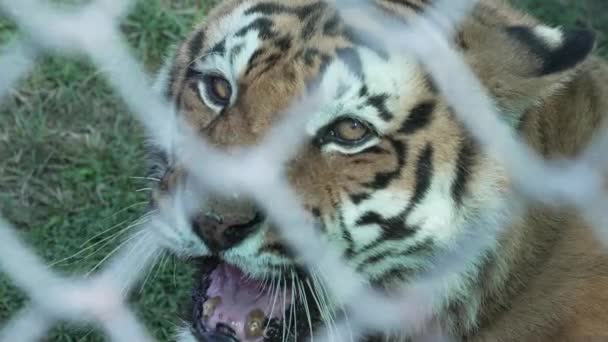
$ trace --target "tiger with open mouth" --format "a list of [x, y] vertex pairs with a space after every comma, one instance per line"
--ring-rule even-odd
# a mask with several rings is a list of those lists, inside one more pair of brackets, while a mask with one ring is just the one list
[[[433, 255], [450, 249], [456, 236], [464, 232], [483, 232], [506, 223], [506, 230], [462, 272], [451, 277], [435, 304], [435, 320], [449, 336], [462, 341], [559, 341], [608, 340], [608, 261], [592, 232], [571, 209], [549, 209], [521, 198], [513, 189], [501, 162], [488, 156], [463, 127], [433, 83], [432, 78], [415, 59], [361, 39], [328, 2], [313, 0], [226, 0], [221, 2], [177, 49], [158, 76], [158, 87], [200, 135], [219, 148], [253, 145], [260, 141], [291, 104], [314, 86], [332, 99], [317, 112], [308, 113], [305, 128], [308, 139], [287, 166], [287, 177], [306, 210], [317, 220], [319, 232], [370, 285], [386, 291], [407, 284], [410, 278], [432, 267]], [[168, 227], [162, 232], [176, 254], [200, 258], [200, 273], [194, 290], [191, 322], [179, 335], [179, 341], [302, 341], [323, 326], [330, 326], [343, 314], [314, 270], [306, 270], [280, 238], [273, 223], [251, 198], [211, 195], [187, 225]], [[603, 61], [593, 56], [594, 35], [588, 31], [550, 28], [499, 0], [482, 0], [458, 28], [452, 44], [488, 90], [505, 122], [543, 157], [575, 156], [586, 146], [608, 113], [608, 69]], [[151, 176], [161, 179], [154, 192], [152, 206], [168, 197], [186, 174], [173, 155], [151, 148]], [[431, 0], [376, 0], [375, 4], [387, 15], [405, 21], [423, 12]], [[368, 336], [368, 340], [415, 341], [420, 331]]]

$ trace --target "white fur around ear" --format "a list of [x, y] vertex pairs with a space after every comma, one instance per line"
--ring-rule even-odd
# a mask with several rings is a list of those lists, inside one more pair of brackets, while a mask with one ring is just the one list
[[553, 28], [543, 25], [538, 25], [533, 27], [519, 26], [511, 26], [506, 28], [507, 34], [513, 39], [517, 41], [540, 61], [539, 67], [536, 73], [537, 77], [556, 73], [564, 72], [574, 68], [583, 62], [593, 50], [595, 43], [595, 36], [592, 31], [581, 29], [575, 29], [565, 30], [558, 28]]
[[548, 48], [552, 49], [558, 49], [563, 45], [564, 41], [564, 34], [560, 28], [554, 28], [544, 25], [540, 25], [533, 28], [533, 32], [539, 39], [545, 43]]

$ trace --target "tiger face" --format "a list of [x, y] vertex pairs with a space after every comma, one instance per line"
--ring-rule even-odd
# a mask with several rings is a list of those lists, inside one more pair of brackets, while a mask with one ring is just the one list
[[[450, 248], [459, 234], [485, 231], [514, 215], [508, 178], [499, 162], [487, 156], [462, 126], [419, 61], [362, 38], [357, 28], [349, 26], [327, 2], [312, 0], [227, 0], [218, 5], [181, 45], [160, 74], [158, 83], [164, 95], [177, 107], [179, 114], [209, 142], [223, 149], [258, 144], [297, 99], [317, 91], [327, 99], [319, 110], [308, 113], [303, 128], [308, 138], [286, 166], [286, 176], [302, 204], [317, 221], [316, 229], [370, 285], [387, 289], [405, 284], [414, 275], [432, 267], [433, 255]], [[313, 270], [304, 270], [257, 203], [241, 196], [211, 195], [190, 222], [166, 228], [163, 232], [170, 247], [181, 256], [204, 257], [204, 270], [195, 297], [192, 332], [184, 341], [219, 333], [242, 340], [292, 339], [309, 334], [316, 322], [327, 323], [337, 310]], [[487, 88], [514, 131], [528, 108], [538, 105], [539, 99], [558, 90], [560, 82], [587, 56], [594, 42], [583, 32], [570, 33], [542, 26], [495, 0], [480, 3], [454, 39], [453, 43]], [[454, 301], [472, 298], [462, 319], [473, 326], [478, 302], [472, 296], [475, 280], [488, 259], [498, 257], [498, 241], [462, 274], [455, 275], [446, 287], [445, 297], [437, 300], [438, 315]], [[168, 152], [154, 151], [151, 176], [160, 179], [154, 192], [153, 205], [164, 202], [186, 173]], [[425, 1], [380, 1], [376, 4], [390, 15], [406, 20], [423, 10]], [[291, 323], [291, 314], [304, 324]]]

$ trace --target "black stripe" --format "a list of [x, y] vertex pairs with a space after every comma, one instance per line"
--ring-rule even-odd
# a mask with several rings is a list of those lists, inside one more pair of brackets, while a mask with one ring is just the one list
[[320, 60], [319, 65], [319, 69], [317, 75], [314, 77], [312, 81], [308, 82], [307, 87], [307, 91], [310, 93], [314, 89], [318, 88], [318, 87], [322, 81], [326, 71], [331, 61], [332, 60], [330, 56], [324, 54], [320, 54], [318, 55]]
[[292, 7], [276, 3], [270, 2], [264, 2], [256, 5], [245, 11], [245, 15], [258, 14], [269, 16], [280, 14], [296, 15], [300, 20], [304, 20], [311, 14], [326, 6], [324, 3], [318, 2], [308, 5], [297, 7]]
[[226, 45], [225, 47], [226, 42], [224, 38], [223, 40], [217, 43], [210, 51], [210, 53], [216, 53], [222, 55], [226, 52]]
[[361, 202], [370, 198], [370, 195], [366, 193], [357, 193], [353, 194], [349, 194], [349, 196], [353, 204], [357, 205], [361, 203]]
[[189, 89], [198, 96], [200, 96], [200, 92], [198, 88], [199, 83], [202, 79], [203, 76], [201, 72], [197, 70], [190, 66], [187, 70], [185, 75], [183, 87], [181, 88], [180, 97], [182, 96], [185, 89]]
[[260, 39], [269, 39], [274, 38], [277, 34], [273, 30], [274, 23], [270, 19], [266, 18], [258, 18], [246, 26], [237, 31], [235, 35], [237, 37], [243, 37], [249, 32], [253, 30], [258, 30], [258, 35]]
[[186, 89], [190, 89], [194, 91], [198, 96], [199, 92], [197, 86], [200, 79], [202, 75], [201, 72], [195, 69], [194, 66], [191, 66], [186, 69], [186, 72], [178, 90], [175, 96], [175, 101], [176, 111], [180, 112], [182, 108], [182, 104], [181, 100]]
[[387, 154], [391, 153], [389, 151], [377, 145], [376, 145], [365, 149], [359, 152], [358, 155], [369, 154], [380, 155]]
[[428, 143], [418, 159], [416, 169], [416, 181], [414, 193], [408, 205], [407, 214], [408, 216], [411, 211], [423, 198], [429, 189], [431, 182], [431, 178], [433, 175], [433, 160], [434, 150], [432, 145]]
[[364, 187], [370, 188], [375, 190], [382, 189], [386, 188], [392, 181], [400, 176], [403, 168], [406, 162], [408, 152], [407, 147], [403, 142], [395, 140], [391, 140], [392, 146], [397, 159], [397, 164], [396, 168], [392, 171], [388, 172], [381, 172], [376, 174], [373, 181], [368, 183], [363, 184]]
[[176, 59], [175, 57], [172, 63], [173, 64], [169, 72], [167, 83], [164, 92], [165, 97], [167, 100], [171, 100], [175, 94], [174, 93], [174, 87], [178, 77], [181, 69], [177, 61], [177, 57]]
[[472, 138], [467, 137], [461, 146], [457, 159], [456, 166], [456, 176], [451, 188], [451, 195], [456, 205], [460, 206], [462, 203], [462, 199], [466, 191], [468, 181], [471, 175], [471, 169], [474, 164], [478, 150], [473, 141]]
[[397, 265], [390, 268], [382, 273], [373, 283], [374, 286], [381, 286], [385, 283], [392, 281], [399, 280], [404, 281], [410, 278], [416, 274], [417, 270], [407, 266], [403, 265]]
[[418, 13], [420, 13], [424, 11], [423, 7], [417, 4], [411, 2], [407, 0], [385, 0], [388, 2], [402, 6], [406, 7]]
[[359, 53], [353, 48], [342, 48], [338, 49], [336, 53], [338, 58], [343, 62], [354, 75], [362, 79], [363, 79], [363, 68], [361, 59]]
[[230, 50], [230, 55], [229, 53], [231, 63], [234, 63], [234, 61], [238, 54], [243, 50], [244, 46], [244, 44], [239, 44], [235, 46]]
[[376, 212], [368, 211], [357, 220], [356, 225], [360, 226], [374, 224], [378, 225], [382, 230], [381, 240], [384, 241], [388, 240], [391, 241], [401, 240], [412, 235], [417, 231], [417, 227], [411, 227], [405, 224], [405, 218], [401, 215], [385, 219], [381, 215]]
[[360, 88], [359, 95], [361, 97], [365, 97], [369, 94], [369, 90], [367, 86], [365, 85], [364, 85]]
[[265, 58], [260, 64], [263, 64], [265, 67], [258, 74], [258, 76], [262, 75], [267, 72], [271, 69], [276, 66], [277, 62], [283, 57], [283, 54], [279, 53], [273, 53]]
[[424, 102], [419, 104], [411, 111], [409, 115], [403, 123], [398, 132], [406, 134], [411, 134], [417, 131], [426, 127], [431, 121], [433, 112], [436, 106], [434, 99], [430, 101]]
[[366, 268], [374, 265], [381, 262], [381, 261], [388, 260], [392, 258], [406, 257], [414, 255], [425, 254], [430, 255], [432, 252], [435, 245], [432, 238], [428, 238], [421, 242], [408, 247], [404, 250], [396, 250], [384, 251], [375, 253], [361, 262], [357, 267], [357, 270], [361, 272]]
[[433, 252], [435, 245], [433, 238], [429, 237], [427, 238], [421, 242], [414, 245], [410, 246], [405, 250], [404, 251], [400, 251], [399, 256], [407, 256], [417, 254], [429, 254], [429, 255]]
[[246, 70], [245, 75], [246, 76], [257, 66], [256, 62], [258, 58], [262, 56], [262, 55], [265, 51], [265, 49], [257, 49], [250, 57], [247, 64], [248, 66]]
[[391, 120], [394, 116], [388, 109], [386, 103], [389, 97], [388, 94], [377, 94], [379, 95], [370, 96], [367, 101], [368, 104], [373, 107], [379, 112], [380, 118], [386, 122]]
[[424, 77], [428, 90], [434, 95], [438, 95], [439, 93], [439, 89], [433, 78], [430, 74], [426, 74]]
[[307, 66], [311, 67], [313, 66], [317, 56], [322, 55], [321, 51], [315, 48], [307, 48], [306, 50], [298, 52], [299, 53], [295, 56], [302, 58]]
[[258, 251], [258, 255], [260, 255], [264, 253], [268, 253], [277, 255], [289, 258], [295, 257], [295, 253], [289, 247], [279, 243], [273, 243], [271, 244], [262, 246]]
[[323, 27], [323, 32], [325, 35], [334, 36], [338, 34], [339, 32], [340, 22], [340, 18], [338, 14], [336, 13], [326, 21]]
[[352, 258], [354, 255], [355, 250], [355, 246], [354, 241], [352, 235], [343, 222], [343, 219], [340, 224], [342, 228], [342, 235], [343, 239], [347, 244], [347, 246], [344, 253], [345, 258], [348, 259]]
[[300, 35], [303, 40], [308, 40], [313, 36], [316, 31], [319, 22], [322, 17], [323, 13], [321, 12], [317, 12], [308, 19], [302, 28]]
[[354, 255], [355, 247], [353, 237], [345, 223], [342, 210], [336, 210], [337, 221], [341, 231], [343, 241], [347, 244], [344, 252], [344, 256], [347, 260]]
[[357, 165], [365, 165], [374, 164], [375, 162], [371, 160], [367, 159], [356, 159], [352, 161], [352, 164]]
[[190, 63], [192, 61], [201, 54], [201, 51], [204, 44], [205, 38], [205, 34], [204, 30], [199, 30], [192, 38], [189, 45], [188, 50], [188, 55]]
[[292, 37], [287, 34], [275, 40], [273, 43], [274, 46], [281, 51], [284, 52], [288, 50], [292, 47]]
[[[416, 179], [414, 193], [407, 206], [401, 214], [397, 216], [401, 221], [404, 226], [406, 226], [406, 222], [411, 212], [415, 207], [422, 200], [430, 185], [433, 172], [432, 155], [433, 157], [433, 147], [428, 143], [426, 147], [419, 157], [417, 162], [415, 175]], [[367, 246], [365, 250], [369, 250], [374, 248], [381, 244], [385, 239], [392, 240], [393, 236], [385, 236], [383, 231], [383, 235], [376, 241], [372, 244]], [[410, 233], [399, 237], [401, 239], [410, 236], [418, 230], [418, 227], [411, 227], [407, 227]]]
[[[387, 240], [397, 240], [406, 238], [416, 233], [419, 227], [415, 226], [410, 226], [406, 224], [407, 219], [414, 208], [421, 201], [428, 190], [433, 172], [433, 165], [432, 163], [433, 151], [432, 145], [428, 144], [418, 159], [416, 171], [416, 183], [414, 193], [407, 206], [402, 213], [395, 217], [387, 219], [383, 219], [378, 213], [372, 212], [365, 213], [357, 222], [357, 224], [369, 224], [374, 223], [380, 225], [380, 227], [386, 226], [390, 223], [394, 227], [387, 229], [383, 229], [382, 234], [377, 240], [363, 248], [359, 253], [363, 253], [374, 249]], [[395, 229], [395, 225], [398, 221], [402, 226], [401, 230]]]

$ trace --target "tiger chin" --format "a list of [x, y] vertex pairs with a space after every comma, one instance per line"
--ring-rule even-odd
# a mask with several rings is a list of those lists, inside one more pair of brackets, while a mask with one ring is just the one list
[[[445, 334], [460, 341], [559, 341], [608, 340], [608, 263], [603, 248], [578, 214], [570, 209], [550, 209], [524, 198], [514, 190], [501, 162], [487, 155], [466, 130], [436, 88], [428, 72], [413, 58], [362, 38], [323, 0], [227, 0], [220, 2], [179, 46], [158, 75], [158, 90], [205, 139], [221, 149], [257, 144], [293, 102], [316, 89], [329, 99], [319, 110], [308, 113], [304, 127], [308, 138], [287, 166], [286, 176], [302, 204], [317, 222], [316, 229], [371, 286], [387, 291], [406, 284], [414, 276], [433, 267], [433, 256], [450, 249], [462, 233], [484, 234], [501, 226], [503, 232], [445, 285], [445, 290], [434, 302], [434, 320]], [[242, 196], [211, 195], [189, 222], [165, 227], [161, 232], [175, 253], [200, 260], [189, 322], [179, 333], [179, 341], [301, 341], [343, 316], [316, 272], [304, 268], [277, 234], [277, 228], [256, 202]], [[488, 90], [504, 122], [542, 156], [550, 158], [578, 156], [604, 124], [604, 113], [608, 113], [608, 69], [602, 60], [593, 56], [595, 36], [586, 30], [552, 28], [498, 0], [480, 1], [455, 33], [452, 44]], [[164, 202], [184, 179], [185, 172], [175, 156], [157, 149], [152, 141], [150, 178], [157, 178], [151, 206]], [[421, 0], [376, 0], [386, 15], [407, 21], [421, 13], [429, 2]], [[424, 331], [369, 335], [367, 340], [416, 340]]]

